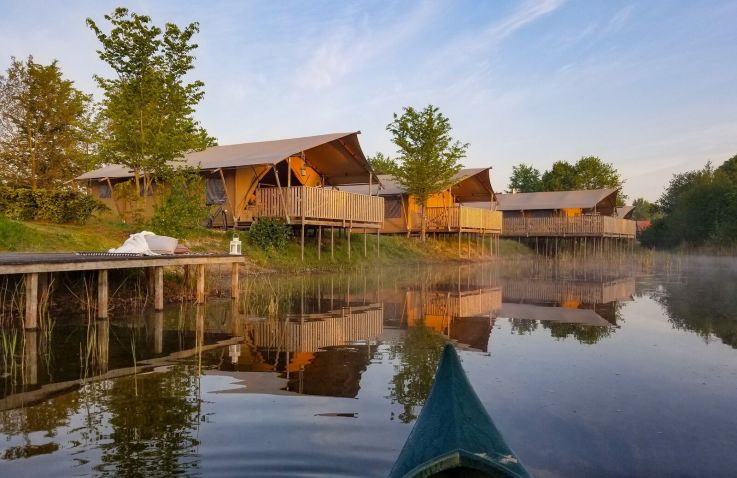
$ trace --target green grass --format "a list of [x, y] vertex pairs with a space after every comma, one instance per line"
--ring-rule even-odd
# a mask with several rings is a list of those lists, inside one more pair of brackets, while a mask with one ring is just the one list
[[[329, 233], [323, 235], [322, 257], [318, 259], [316, 237], [307, 237], [305, 243], [304, 261], [301, 260], [299, 238], [293, 238], [283, 250], [263, 250], [249, 243], [247, 233], [240, 233], [244, 253], [252, 263], [265, 269], [281, 271], [336, 270], [360, 267], [367, 265], [427, 262], [453, 262], [468, 261], [481, 259], [488, 255], [488, 239], [483, 257], [474, 237], [470, 245], [465, 237], [461, 243], [462, 256], [459, 257], [457, 236], [429, 238], [424, 243], [417, 238], [409, 238], [402, 236], [380, 236], [380, 253], [377, 258], [377, 239], [375, 233], [367, 236], [367, 254], [364, 258], [364, 245], [363, 234], [353, 234], [351, 238], [351, 251], [349, 259], [347, 238], [336, 232], [335, 238], [334, 259], [330, 253]], [[0, 216], [0, 251], [32, 251], [47, 252], [102, 251], [118, 246], [136, 229], [131, 225], [94, 220], [84, 225], [62, 225], [11, 220]], [[181, 242], [195, 252], [227, 252], [231, 233], [202, 229]], [[514, 241], [501, 240], [501, 256], [530, 255], [530, 250]]]

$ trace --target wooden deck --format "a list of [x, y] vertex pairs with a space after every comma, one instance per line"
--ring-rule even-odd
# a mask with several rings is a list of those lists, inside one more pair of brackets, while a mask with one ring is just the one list
[[380, 229], [384, 221], [384, 199], [380, 197], [354, 193], [324, 188], [308, 187], [287, 187], [281, 188], [259, 188], [256, 193], [256, 207], [254, 218], [281, 217], [287, 219], [290, 224], [302, 224], [322, 226], [335, 226], [345, 228], [361, 228]]
[[[426, 227], [428, 232], [471, 232], [491, 234], [497, 234], [501, 233], [503, 224], [501, 212], [481, 208], [467, 207], [461, 205], [452, 207], [427, 207]], [[412, 221], [413, 230], [420, 230], [421, 219], [418, 214], [416, 219]]]
[[205, 303], [205, 269], [206, 265], [231, 264], [231, 297], [236, 299], [238, 291], [239, 266], [245, 263], [245, 257], [241, 255], [213, 254], [197, 254], [142, 256], [129, 254], [89, 253], [80, 254], [72, 253], [1, 253], [0, 258], [0, 275], [22, 274], [25, 286], [24, 305], [24, 327], [29, 330], [38, 328], [39, 300], [43, 280], [49, 273], [68, 272], [97, 271], [96, 304], [97, 318], [104, 319], [108, 318], [108, 271], [114, 269], [152, 268], [151, 284], [155, 310], [162, 310], [164, 305], [164, 294], [163, 271], [164, 267], [186, 266], [196, 266], [195, 272], [198, 303]]
[[615, 217], [591, 215], [584, 215], [575, 217], [536, 217], [532, 218], [516, 217], [505, 217], [503, 223], [502, 236], [509, 237], [599, 237], [635, 239], [636, 225], [635, 221], [620, 219]]

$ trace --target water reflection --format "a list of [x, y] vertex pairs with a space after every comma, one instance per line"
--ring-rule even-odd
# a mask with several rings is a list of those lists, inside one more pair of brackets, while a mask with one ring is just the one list
[[[639, 276], [603, 271], [565, 271], [528, 266], [507, 268], [483, 265], [378, 271], [354, 274], [295, 277], [261, 277], [243, 280], [244, 293], [239, 301], [212, 301], [205, 307], [175, 307], [162, 312], [90, 322], [77, 318], [59, 319], [52, 333], [26, 332], [19, 335], [21, 346], [4, 356], [0, 394], [0, 467], [14, 477], [24, 466], [65, 475], [150, 476], [257, 473], [259, 469], [286, 470], [293, 476], [307, 469], [316, 475], [356, 469], [348, 459], [382, 464], [378, 469], [364, 468], [356, 474], [384, 476], [428, 395], [443, 343], [450, 339], [463, 351], [464, 366], [516, 450], [543, 474], [577, 476], [575, 471], [550, 456], [569, 456], [592, 441], [590, 430], [603, 437], [622, 420], [637, 424], [651, 420], [655, 412], [643, 390], [652, 376], [637, 376], [629, 390], [643, 401], [615, 405], [633, 415], [606, 418], [607, 400], [622, 388], [610, 368], [636, 373], [658, 358], [648, 357], [630, 368], [616, 350], [649, 338], [642, 306], [663, 314], [668, 333], [680, 331], [737, 347], [737, 302], [730, 288], [737, 278], [736, 270]], [[583, 468], [588, 472], [607, 466], [611, 477], [632, 474], [611, 472], [617, 466], [600, 456]], [[575, 356], [586, 373], [587, 384], [571, 368]], [[731, 369], [724, 365], [718, 379], [730, 385]], [[644, 448], [650, 443], [633, 433], [627, 436]], [[552, 438], [571, 435], [571, 447]], [[354, 455], [357, 442], [374, 444]], [[690, 409], [681, 412], [710, 422]], [[717, 399], [712, 407], [727, 406]], [[228, 463], [226, 470], [213, 463]]]

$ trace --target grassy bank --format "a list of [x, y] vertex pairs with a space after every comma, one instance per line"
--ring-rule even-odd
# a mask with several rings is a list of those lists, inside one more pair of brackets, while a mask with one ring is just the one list
[[[332, 259], [329, 238], [324, 236], [321, 256], [318, 260], [317, 239], [310, 236], [306, 240], [303, 262], [298, 240], [293, 238], [283, 250], [264, 250], [250, 244], [247, 233], [241, 235], [244, 246], [244, 253], [256, 267], [271, 270], [289, 272], [308, 270], [337, 270], [373, 264], [394, 264], [424, 262], [452, 262], [476, 260], [489, 254], [488, 238], [483, 248], [473, 237], [470, 245], [465, 237], [461, 244], [461, 256], [459, 256], [457, 236], [436, 239], [430, 238], [424, 243], [418, 239], [401, 236], [380, 236], [377, 255], [377, 235], [369, 235], [366, 240], [366, 254], [364, 258], [364, 238], [362, 234], [352, 234], [349, 257], [348, 237], [339, 233], [335, 237], [335, 245]], [[128, 225], [94, 220], [85, 225], [63, 225], [15, 221], [0, 216], [0, 251], [72, 252], [77, 251], [103, 251], [120, 245], [135, 229]], [[230, 233], [202, 229], [193, 233], [191, 237], [181, 242], [195, 252], [227, 252]], [[532, 251], [514, 241], [501, 240], [501, 256], [529, 255]]]

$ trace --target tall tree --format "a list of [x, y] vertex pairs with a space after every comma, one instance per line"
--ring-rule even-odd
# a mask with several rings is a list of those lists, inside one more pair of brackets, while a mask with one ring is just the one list
[[0, 76], [0, 173], [6, 183], [15, 186], [38, 188], [55, 188], [93, 166], [97, 158], [95, 141], [97, 130], [92, 98], [74, 87], [73, 82], [64, 78], [56, 60], [48, 65], [37, 64], [30, 55], [25, 62], [13, 58], [6, 74]]
[[468, 145], [453, 139], [451, 135], [452, 129], [449, 120], [432, 104], [418, 111], [412, 107], [405, 107], [401, 116], [395, 113], [392, 121], [386, 128], [392, 134], [392, 141], [397, 147], [398, 163], [393, 174], [398, 182], [421, 206], [421, 239], [426, 240], [426, 216], [425, 212], [428, 198], [433, 194], [440, 192], [451, 186], [454, 177], [463, 166], [458, 162], [465, 157]]
[[550, 170], [545, 171], [542, 177], [542, 189], [545, 191], [565, 191], [577, 189], [577, 173], [575, 167], [566, 161], [556, 161], [552, 166]]
[[397, 167], [397, 164], [394, 160], [380, 152], [375, 155], [367, 158], [367, 160], [377, 174], [393, 174]]
[[106, 161], [125, 165], [133, 170], [137, 189], [141, 190], [139, 181], [143, 179], [143, 189], [149, 189], [154, 178], [163, 176], [170, 171], [173, 162], [179, 160], [184, 153], [213, 145], [214, 141], [193, 117], [195, 107], [204, 96], [203, 81], [185, 82], [185, 76], [195, 67], [192, 52], [198, 46], [191, 40], [199, 30], [198, 22], [192, 23], [183, 28], [167, 22], [163, 29], [153, 25], [150, 17], [130, 12], [124, 8], [116, 8], [113, 13], [104, 17], [111, 25], [110, 33], [106, 33], [91, 19], [87, 18], [87, 24], [96, 35], [102, 46], [98, 53], [99, 57], [109, 65], [117, 75], [111, 79], [96, 75], [95, 79], [104, 91], [103, 112], [110, 133], [101, 146]]
[[620, 178], [618, 171], [610, 164], [604, 162], [599, 158], [592, 155], [587, 157], [583, 157], [576, 162], [574, 166], [575, 172], [575, 181], [577, 189], [592, 189], [615, 188], [621, 188], [623, 182]]
[[517, 192], [521, 192], [525, 193], [530, 192], [538, 192], [542, 190], [542, 182], [539, 170], [530, 165], [523, 163], [512, 167], [512, 175], [510, 176], [509, 187]]
[[643, 198], [638, 198], [633, 201], [633, 205], [634, 209], [631, 217], [635, 220], [649, 220], [653, 218], [654, 209], [654, 205], [645, 199]]

